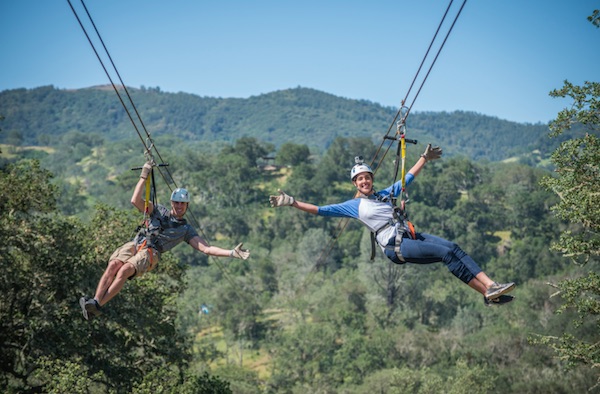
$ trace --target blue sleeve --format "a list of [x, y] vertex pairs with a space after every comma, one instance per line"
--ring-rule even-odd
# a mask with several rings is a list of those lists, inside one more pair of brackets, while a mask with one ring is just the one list
[[[402, 187], [401, 181], [397, 181], [397, 182], [390, 186], [378, 192], [378, 194], [386, 196], [389, 196], [393, 190], [394, 194], [397, 198], [400, 194]], [[407, 187], [411, 184], [415, 177], [412, 173], [407, 173], [405, 176], [405, 187]]]
[[360, 203], [360, 198], [356, 198], [342, 203], [323, 206], [318, 207], [318, 216], [341, 217], [358, 218], [358, 207]]
[[412, 173], [407, 173], [405, 176], [405, 186], [407, 187], [411, 184], [415, 177], [414, 176]]

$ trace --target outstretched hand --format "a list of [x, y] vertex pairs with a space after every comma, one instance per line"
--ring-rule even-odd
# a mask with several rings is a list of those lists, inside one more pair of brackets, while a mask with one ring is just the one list
[[442, 149], [438, 146], [433, 148], [431, 144], [428, 144], [425, 151], [421, 156], [422, 157], [427, 161], [438, 159], [440, 158], [442, 154]]
[[295, 201], [294, 197], [288, 195], [284, 192], [282, 190], [278, 189], [278, 191], [279, 195], [271, 195], [269, 198], [270, 203], [271, 207], [274, 207], [289, 206], [293, 205]]
[[240, 259], [244, 260], [248, 259], [249, 255], [250, 255], [250, 251], [246, 249], [242, 249], [243, 243], [239, 243], [232, 251], [231, 253], [231, 257]]

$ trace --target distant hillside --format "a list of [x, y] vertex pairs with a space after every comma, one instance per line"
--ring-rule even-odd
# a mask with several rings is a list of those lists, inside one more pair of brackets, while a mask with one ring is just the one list
[[[312, 89], [298, 87], [243, 99], [202, 97], [185, 93], [165, 93], [157, 89], [128, 89], [147, 129], [154, 138], [165, 135], [172, 135], [188, 141], [234, 141], [243, 136], [254, 137], [261, 141], [272, 143], [277, 147], [286, 142], [306, 144], [314, 154], [323, 152], [336, 137], [368, 137], [379, 143], [393, 121], [397, 108], [386, 107], [364, 100], [350, 100]], [[93, 133], [106, 140], [115, 141], [136, 137], [135, 129], [112, 88], [97, 87], [74, 90], [63, 90], [48, 86], [38, 88], [0, 91], [0, 114], [6, 117], [0, 126], [0, 142], [25, 145], [57, 145], [62, 135], [70, 131]], [[414, 112], [410, 114], [407, 124], [407, 135], [424, 143], [429, 142], [443, 146], [445, 152], [450, 155], [464, 155], [474, 159], [497, 161], [538, 150], [544, 155], [553, 150], [557, 142], [547, 139], [547, 125], [520, 124], [470, 112]]]

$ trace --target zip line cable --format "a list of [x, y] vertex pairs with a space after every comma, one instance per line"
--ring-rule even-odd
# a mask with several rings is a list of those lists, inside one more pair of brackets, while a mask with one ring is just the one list
[[[70, 0], [67, 0], [71, 9], [87, 39], [99, 62], [102, 67], [126, 113], [143, 145], [146, 153], [151, 154], [152, 147], [163, 164], [164, 161], [157, 149], [152, 142], [150, 134], [146, 128], [144, 123], [130, 94], [107, 48], [96, 26], [96, 25], [83, 0], [80, 1], [105, 51], [127, 97], [145, 133], [146, 139], [145, 141], [132, 115], [104, 63], [81, 20]], [[169, 183], [160, 169], [159, 171], [167, 184]], [[166, 169], [170, 179], [173, 179], [169, 170]]]
[[[417, 80], [419, 75], [444, 22], [453, 3], [453, 0], [450, 0], [449, 4], [442, 18], [416, 73], [404, 98], [401, 102], [401, 105], [390, 125], [384, 138], [384, 141], [386, 139], [395, 124], [396, 124], [405, 105], [409, 95]], [[439, 56], [463, 9], [466, 4], [467, 0], [464, 0], [453, 21], [426, 74], [422, 81], [420, 86], [405, 114], [399, 121], [404, 124], [429, 75]], [[383, 145], [383, 140], [371, 162], [372, 166], [375, 162]], [[382, 163], [390, 147], [388, 145], [388, 148], [379, 162]]]
[[[437, 60], [465, 5], [468, 0], [464, 0], [442, 42], [410, 105], [406, 108], [405, 104], [411, 91], [415, 84], [441, 28], [454, 1], [450, 0], [449, 4], [439, 24], [424, 56], [412, 81], [407, 93], [401, 103], [401, 105], [374, 155], [370, 163], [374, 176], [380, 165], [374, 166], [375, 163], [382, 163], [393, 144], [398, 139], [389, 137], [390, 132], [395, 124], [398, 126], [398, 130], [405, 125], [406, 120], [431, 71]], [[313, 271], [316, 271], [319, 267], [323, 265], [323, 260], [327, 258], [333, 249], [335, 244], [347, 226], [350, 218], [344, 218], [339, 221], [338, 225], [334, 231], [335, 236], [332, 237], [319, 256]], [[386, 140], [393, 140], [387, 146], [381, 158], [377, 160]], [[397, 121], [401, 114], [402, 114], [401, 120]], [[404, 109], [406, 113], [402, 113]]]
[[[145, 155], [151, 159], [154, 165], [156, 164], [152, 158], [152, 149], [163, 163], [164, 161], [153, 141], [129, 92], [105, 44], [96, 25], [83, 0], [80, 0], [83, 7], [91, 23], [114, 70], [141, 125], [146, 135], [146, 142], [125, 102], [104, 63], [86, 29], [70, 0], [67, 1], [72, 11], [103, 69], [120, 101], [140, 140], [144, 146]], [[172, 192], [169, 180], [177, 187], [177, 185], [171, 173], [166, 165], [157, 164], [156, 167], [159, 171], [168, 188]], [[210, 256], [237, 293], [237, 285], [227, 273], [222, 265], [215, 256]], [[185, 213], [190, 215], [195, 226], [205, 240], [209, 240], [199, 223], [192, 210], [188, 209]], [[164, 168], [168, 178], [161, 171], [160, 167]], [[256, 299], [256, 294], [252, 293]]]

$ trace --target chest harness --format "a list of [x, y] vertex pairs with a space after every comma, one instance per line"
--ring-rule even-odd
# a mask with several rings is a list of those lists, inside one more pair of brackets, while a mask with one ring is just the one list
[[[381, 231], [393, 226], [395, 229], [395, 240], [394, 245], [381, 245], [387, 249], [393, 249], [395, 254], [401, 262], [405, 262], [401, 252], [401, 245], [403, 237], [407, 236], [412, 239], [416, 238], [415, 228], [411, 222], [409, 221], [405, 210], [397, 206], [393, 205], [393, 211], [392, 218], [389, 219], [388, 222], [378, 229], [370, 233], [371, 245], [371, 254], [370, 259], [373, 260], [376, 252], [376, 238]], [[376, 193], [371, 198], [383, 203], [391, 202], [390, 196], [382, 196]], [[362, 195], [361, 198], [368, 198], [370, 197]]]

